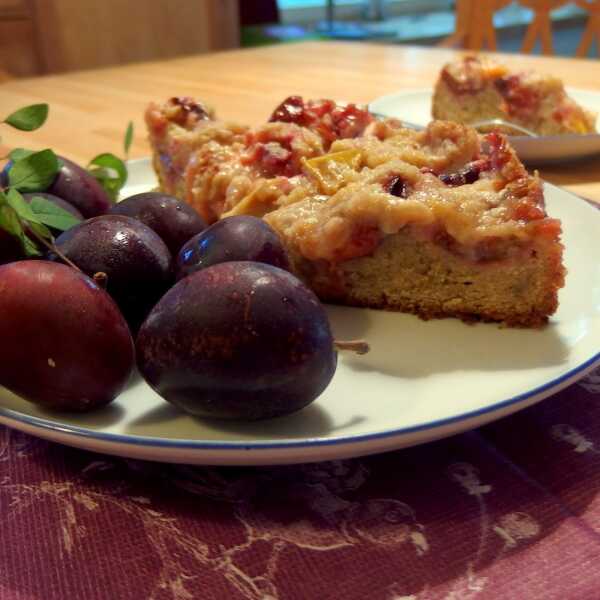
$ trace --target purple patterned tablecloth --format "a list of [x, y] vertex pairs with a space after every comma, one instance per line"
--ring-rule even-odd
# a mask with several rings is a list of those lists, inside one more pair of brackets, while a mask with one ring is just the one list
[[600, 372], [599, 368], [578, 383], [538, 405], [479, 430], [420, 447], [365, 458], [294, 466], [255, 468], [210, 468], [164, 465], [93, 454], [50, 443], [0, 427], [0, 600], [125, 599], [186, 600], [191, 599], [276, 600], [456, 600], [487, 599], [600, 600]]

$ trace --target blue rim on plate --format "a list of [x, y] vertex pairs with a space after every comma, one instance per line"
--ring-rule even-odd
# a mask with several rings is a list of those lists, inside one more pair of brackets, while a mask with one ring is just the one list
[[557, 392], [569, 385], [560, 386], [566, 382], [575, 381], [600, 363], [600, 351], [576, 368], [549, 382], [536, 388], [490, 406], [444, 419], [437, 420], [424, 424], [411, 427], [393, 429], [370, 434], [361, 434], [330, 439], [320, 438], [311, 438], [300, 441], [284, 440], [277, 442], [210, 442], [188, 439], [176, 440], [141, 436], [106, 433], [57, 423], [48, 420], [30, 416], [8, 409], [0, 408], [0, 417], [4, 416], [13, 420], [45, 429], [97, 440], [136, 446], [206, 450], [210, 449], [229, 450], [258, 450], [315, 447], [352, 443], [389, 438], [399, 435], [434, 429], [453, 423], [494, 412], [548, 391], [548, 394], [541, 396], [540, 401], [551, 394], [553, 390], [560, 387]]
[[[207, 464], [241, 464], [239, 456], [256, 456], [250, 464], [276, 464], [280, 457], [285, 462], [294, 455], [293, 450], [303, 450], [310, 461], [310, 449], [327, 448], [339, 448], [338, 454], [351, 455], [341, 449], [352, 447], [365, 448], [371, 442], [379, 442], [380, 451], [422, 443], [487, 423], [498, 417], [507, 415], [542, 400], [572, 384], [600, 363], [600, 352], [593, 338], [581, 358], [564, 367], [566, 372], [555, 371], [549, 380], [533, 381], [519, 389], [508, 390], [493, 403], [474, 407], [463, 407], [462, 412], [436, 418], [434, 414], [404, 427], [399, 422], [393, 423], [391, 428], [377, 427], [334, 437], [307, 434], [301, 437], [226, 439], [208, 439], [201, 434], [184, 437], [161, 437], [89, 428], [29, 414], [25, 411], [13, 408], [0, 408], [0, 422], [39, 436], [71, 445], [126, 456], [159, 460], [174, 454], [188, 452], [192, 462], [202, 461], [212, 453], [223, 451], [224, 461], [216, 463], [209, 457]], [[152, 188], [151, 169], [147, 159], [131, 161], [132, 172], [130, 194]], [[577, 199], [590, 210], [590, 202], [549, 184], [551, 189], [569, 196], [566, 200]], [[280, 453], [274, 462], [263, 463], [263, 457]], [[587, 237], [595, 240], [595, 228], [590, 232], [588, 227]], [[419, 437], [403, 445], [403, 437]], [[594, 280], [600, 286], [594, 266]], [[599, 307], [594, 304], [594, 315]], [[600, 216], [600, 212], [594, 211], [595, 216]], [[587, 249], [596, 249], [588, 244]], [[121, 446], [117, 451], [112, 446]], [[385, 445], [382, 440], [390, 440]], [[365, 453], [361, 450], [356, 455]]]

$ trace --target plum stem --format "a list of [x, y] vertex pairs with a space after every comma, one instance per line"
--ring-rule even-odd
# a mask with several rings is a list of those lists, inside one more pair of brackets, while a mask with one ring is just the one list
[[28, 229], [28, 233], [31, 233], [36, 239], [38, 241], [48, 248], [51, 252], [55, 253], [58, 257], [68, 265], [80, 272], [82, 272], [80, 268], [63, 254], [56, 246], [53, 242], [49, 242], [32, 229]]
[[108, 280], [108, 275], [104, 272], [98, 272], [93, 275], [93, 279], [96, 284], [102, 289], [106, 289]]
[[359, 355], [364, 355], [370, 351], [370, 346], [366, 341], [362, 340], [347, 340], [343, 341], [339, 340], [334, 340], [334, 346], [337, 350], [342, 351], [350, 351], [354, 352]]

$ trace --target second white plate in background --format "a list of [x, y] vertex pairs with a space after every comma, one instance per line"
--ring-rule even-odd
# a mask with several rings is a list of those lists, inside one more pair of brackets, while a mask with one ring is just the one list
[[[570, 161], [600, 154], [600, 134], [542, 136], [535, 138], [524, 136], [510, 136], [511, 143], [517, 152], [521, 160], [529, 164], [537, 165]], [[426, 126], [431, 120], [432, 89], [419, 89], [402, 91], [380, 97], [371, 102], [369, 106], [371, 111], [380, 115], [397, 118], [419, 126]], [[569, 95], [577, 102], [586, 108], [600, 113], [600, 93], [588, 90], [568, 89]]]

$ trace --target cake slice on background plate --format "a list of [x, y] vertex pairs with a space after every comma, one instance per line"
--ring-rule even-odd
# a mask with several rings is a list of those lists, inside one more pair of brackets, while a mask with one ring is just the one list
[[433, 119], [445, 119], [467, 124], [498, 118], [520, 125], [541, 135], [584, 134], [596, 132], [596, 114], [580, 106], [568, 96], [560, 79], [550, 75], [543, 75], [533, 71], [511, 72], [506, 67], [487, 58], [465, 56], [444, 66], [435, 85], [432, 106]]
[[210, 223], [232, 214], [251, 214], [263, 217], [278, 233], [289, 251], [295, 273], [307, 282], [323, 301], [415, 313], [424, 318], [452, 316], [468, 320], [490, 320], [517, 326], [538, 327], [557, 309], [557, 292], [564, 283], [560, 222], [547, 216], [544, 206], [543, 185], [537, 175], [529, 175], [502, 134], [479, 135], [472, 129], [454, 122], [434, 121], [423, 132], [405, 128], [396, 120], [375, 121], [363, 108], [324, 100], [306, 102], [292, 96], [276, 109], [268, 123], [251, 129], [216, 121], [211, 112], [189, 109], [184, 120], [174, 98], [163, 105], [151, 105], [147, 114], [155, 165], [164, 191], [179, 196], [194, 206]]

